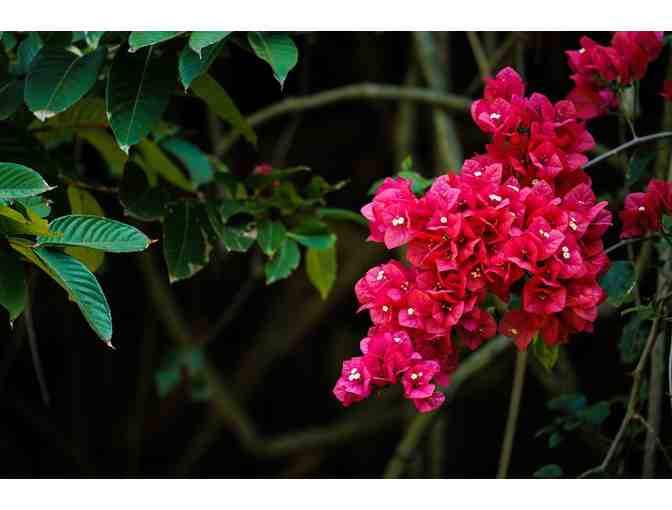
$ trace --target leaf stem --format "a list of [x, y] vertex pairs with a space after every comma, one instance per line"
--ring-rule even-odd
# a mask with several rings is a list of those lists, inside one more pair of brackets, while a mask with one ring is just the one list
[[606, 152], [586, 163], [582, 168], [585, 170], [631, 147], [641, 144], [660, 139], [672, 137], [672, 131], [664, 131], [653, 134], [634, 138], [631, 140], [622, 144], [617, 147]]

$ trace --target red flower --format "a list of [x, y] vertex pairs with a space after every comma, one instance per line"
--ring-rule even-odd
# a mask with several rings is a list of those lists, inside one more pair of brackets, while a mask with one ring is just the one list
[[525, 350], [532, 340], [538, 331], [541, 322], [538, 316], [521, 310], [510, 310], [503, 317], [499, 325], [499, 330], [501, 334], [514, 338], [518, 350]]
[[557, 281], [550, 281], [538, 276], [536, 276], [527, 281], [523, 289], [523, 309], [527, 312], [543, 315], [562, 311], [565, 306], [566, 300], [566, 288]]

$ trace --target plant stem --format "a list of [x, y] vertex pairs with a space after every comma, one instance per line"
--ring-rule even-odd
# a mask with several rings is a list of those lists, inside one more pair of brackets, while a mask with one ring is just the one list
[[[518, 39], [522, 37], [521, 33], [516, 32], [512, 32], [500, 46], [498, 50], [494, 54], [491, 60], [491, 67], [496, 68], [501, 62]], [[483, 83], [480, 74], [475, 76], [467, 88], [465, 93], [470, 96], [474, 94]]]
[[515, 369], [511, 397], [509, 409], [498, 469], [497, 478], [506, 478], [508, 473], [519, 412], [527, 365], [528, 351], [519, 351], [516, 355]]
[[26, 300], [24, 311], [24, 322], [34, 367], [40, 390], [43, 401], [48, 408], [50, 404], [50, 397], [43, 371], [37, 343], [37, 339], [32, 314], [30, 291], [29, 289]]
[[[247, 118], [248, 124], [253, 128], [285, 114], [319, 108], [340, 102], [358, 100], [390, 100], [397, 101], [401, 100], [412, 101], [428, 104], [438, 108], [464, 113], [468, 112], [472, 101], [469, 97], [437, 92], [423, 88], [408, 87], [370, 83], [362, 83], [337, 88], [307, 96], [285, 99], [260, 110]], [[225, 153], [241, 136], [238, 132], [234, 132], [220, 142], [216, 148], [215, 153], [219, 156]]]
[[[464, 361], [453, 375], [451, 383], [442, 391], [446, 396], [444, 406], [452, 402], [461, 386], [474, 375], [493, 362], [498, 356], [511, 347], [512, 343], [508, 337], [498, 336], [473, 353]], [[437, 411], [419, 415], [414, 418], [398, 446], [395, 454], [388, 463], [383, 476], [387, 478], [398, 478], [402, 474], [410, 453], [416, 448], [435, 419], [441, 415]]]
[[477, 34], [474, 32], [469, 31], [466, 34], [479, 70], [483, 82], [491, 76], [491, 67], [483, 47]]
[[641, 242], [658, 238], [658, 235], [652, 235], [645, 237], [639, 237], [631, 238], [620, 241], [609, 247], [605, 251], [605, 255], [611, 252], [624, 246], [639, 242]]
[[615, 148], [610, 150], [586, 163], [582, 168], [585, 170], [631, 147], [641, 144], [660, 139], [672, 137], [672, 131], [664, 131], [636, 138], [635, 138]]

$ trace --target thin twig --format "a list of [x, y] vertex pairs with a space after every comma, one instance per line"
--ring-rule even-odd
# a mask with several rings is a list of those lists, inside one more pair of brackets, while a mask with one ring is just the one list
[[[520, 33], [512, 32], [493, 55], [491, 61], [491, 66], [493, 69], [499, 66], [499, 65], [517, 40], [521, 37]], [[480, 74], [473, 78], [465, 92], [467, 96], [473, 95], [483, 83]]]
[[476, 32], [470, 31], [466, 34], [479, 70], [482, 80], [484, 81], [491, 76], [491, 67], [484, 49]]
[[639, 242], [656, 239], [660, 236], [654, 234], [649, 236], [643, 237], [638, 237], [626, 239], [618, 242], [611, 246], [606, 249], [604, 253], [607, 254], [624, 246]]
[[505, 431], [500, 457], [497, 478], [507, 478], [514, 441], [521, 401], [527, 366], [528, 350], [517, 352], [516, 357], [515, 369], [510, 403]]
[[664, 446], [655, 430], [641, 415], [637, 413], [632, 418], [641, 422], [645, 427], [649, 433], [653, 435], [655, 443], [663, 454], [667, 462], [669, 467], [672, 468], [672, 459], [666, 448]]
[[[435, 107], [462, 113], [468, 112], [472, 101], [469, 97], [437, 92], [423, 88], [408, 87], [370, 83], [362, 83], [337, 88], [307, 96], [285, 99], [260, 110], [247, 118], [248, 124], [253, 128], [285, 114], [304, 111], [319, 108], [340, 102], [358, 100], [391, 100], [395, 101], [404, 100], [429, 104]], [[220, 141], [216, 148], [216, 155], [221, 156], [241, 137], [240, 133], [235, 132]]]
[[623, 438], [628, 426], [636, 413], [636, 407], [639, 400], [639, 394], [641, 383], [641, 375], [650, 352], [656, 339], [660, 319], [656, 318], [653, 323], [643, 352], [633, 373], [633, 381], [627, 406], [625, 415], [617, 433], [613, 440], [607, 453], [601, 464], [582, 473], [578, 478], [584, 478], [592, 474], [604, 472], [615, 455], [619, 445]]
[[27, 336], [36, 375], [44, 404], [48, 407], [50, 404], [50, 397], [43, 370], [38, 348], [36, 334], [32, 314], [32, 308], [30, 290], [27, 294], [23, 318], [26, 329]]
[[664, 131], [636, 138], [635, 138], [623, 144], [600, 155], [586, 163], [582, 168], [585, 170], [631, 147], [641, 144], [660, 139], [672, 137], [672, 131]]

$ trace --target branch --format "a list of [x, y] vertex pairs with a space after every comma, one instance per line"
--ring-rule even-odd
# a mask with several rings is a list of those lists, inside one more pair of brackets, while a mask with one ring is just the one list
[[491, 67], [484, 49], [476, 32], [471, 32], [471, 31], [466, 34], [479, 70], [483, 82], [491, 76]]
[[611, 252], [624, 246], [639, 242], [656, 239], [660, 236], [656, 235], [658, 234], [654, 234], [649, 236], [643, 237], [636, 237], [623, 240], [618, 242], [611, 246], [606, 249], [604, 253], [607, 254]]
[[[498, 50], [494, 54], [491, 60], [491, 64], [492, 68], [496, 68], [501, 62], [517, 40], [522, 37], [522, 34], [517, 32], [512, 32], [500, 46]], [[468, 95], [473, 95], [483, 83], [480, 75], [476, 75], [467, 88], [465, 93]]]
[[672, 131], [663, 131], [661, 132], [635, 138], [621, 145], [602, 154], [586, 163], [582, 168], [585, 170], [631, 147], [652, 141], [672, 137]]
[[592, 474], [604, 472], [615, 455], [618, 447], [623, 438], [628, 426], [636, 414], [636, 407], [638, 402], [641, 383], [641, 375], [648, 357], [655, 342], [658, 331], [660, 318], [656, 318], [653, 323], [644, 350], [636, 367], [633, 373], [633, 381], [627, 406], [625, 415], [605, 457], [601, 464], [582, 473], [578, 478], [584, 478]]
[[513, 446], [523, 388], [525, 379], [527, 365], [528, 351], [519, 351], [516, 355], [516, 360], [512, 391], [504, 438], [500, 457], [497, 478], [506, 478], [508, 473]]
[[[444, 93], [439, 93], [423, 88], [408, 87], [370, 83], [363, 83], [341, 87], [307, 96], [290, 98], [278, 102], [258, 111], [247, 118], [248, 124], [253, 128], [285, 114], [315, 109], [339, 102], [358, 100], [391, 100], [396, 101], [405, 100], [429, 104], [435, 107], [462, 113], [468, 113], [472, 100], [467, 97]], [[220, 156], [228, 150], [241, 136], [239, 132], [234, 132], [220, 142], [216, 148], [216, 154]]]
[[29, 292], [27, 293], [24, 311], [24, 322], [34, 367], [40, 390], [43, 401], [48, 408], [50, 404], [50, 397], [43, 370], [38, 348], [36, 334], [33, 321], [30, 291], [31, 285], [29, 285]]
[[[508, 337], [498, 336], [476, 351], [464, 361], [453, 375], [451, 382], [443, 391], [446, 396], [444, 406], [452, 402], [461, 386], [474, 375], [493, 362], [500, 354], [509, 349], [512, 344]], [[412, 422], [398, 446], [395, 455], [388, 463], [383, 476], [387, 478], [398, 478], [403, 472], [407, 460], [411, 453], [415, 450], [435, 419], [442, 413], [436, 412], [418, 415]]]

